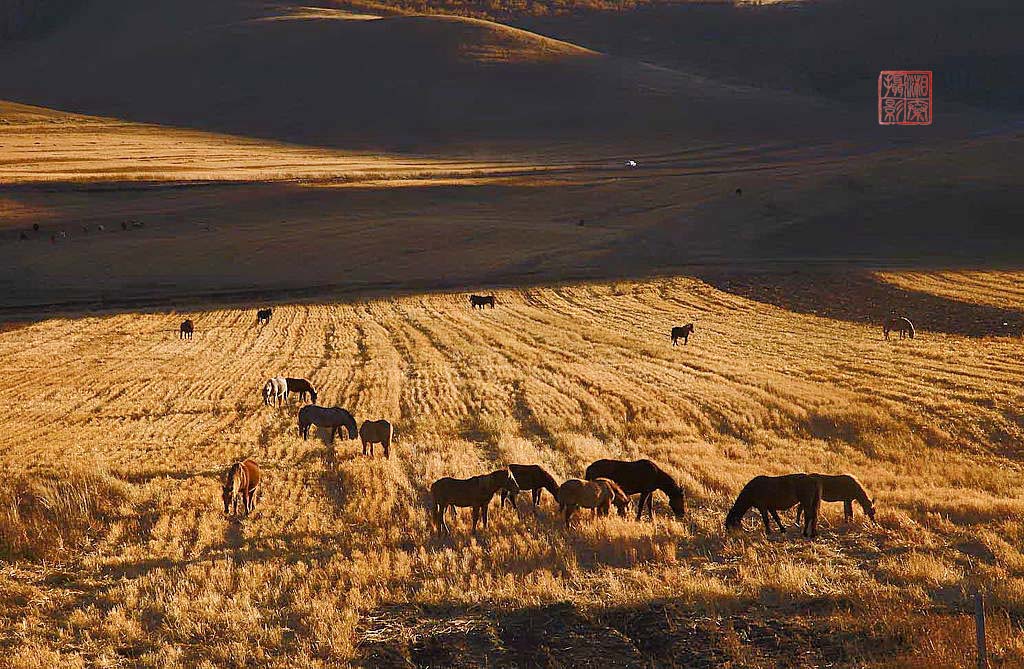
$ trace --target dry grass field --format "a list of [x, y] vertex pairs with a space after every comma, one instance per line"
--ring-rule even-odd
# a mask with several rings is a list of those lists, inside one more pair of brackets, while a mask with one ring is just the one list
[[[0, 535], [2, 543], [0, 646], [9, 666], [444, 666], [966, 666], [974, 649], [970, 593], [980, 587], [988, 593], [993, 667], [1024, 664], [1024, 477], [1020, 338], [951, 335], [920, 312], [918, 339], [885, 342], [876, 323], [832, 319], [756, 301], [695, 278], [500, 290], [497, 309], [471, 312], [463, 294], [431, 294], [368, 301], [282, 305], [262, 330], [250, 309], [190, 311], [198, 330], [192, 343], [177, 340], [180, 313], [133, 313], [44, 319], [0, 334], [4, 413], [0, 421]], [[539, 462], [562, 479], [602, 456], [653, 457], [680, 480], [688, 495], [689, 513], [681, 523], [671, 519], [664, 496], [656, 500], [657, 522], [586, 518], [566, 532], [548, 496], [537, 513], [494, 509], [491, 527], [471, 537], [464, 511], [450, 539], [435, 536], [427, 512], [429, 483], [442, 475], [469, 476], [512, 462]], [[755, 474], [812, 471], [855, 473], [877, 500], [878, 522], [843, 523], [841, 505], [826, 504], [820, 539], [765, 537], [753, 514], [740, 535], [723, 531], [723, 516], [743, 483]], [[278, 409], [260, 404], [262, 380], [277, 372], [309, 378], [321, 390], [321, 403], [347, 407], [360, 419], [387, 417], [401, 435], [390, 460], [362, 458], [356, 441], [302, 440], [295, 431], [297, 404]], [[252, 456], [267, 472], [265, 499], [244, 522], [223, 516], [218, 480], [228, 463]], [[949, 305], [1022, 279], [1019, 273], [892, 277], [927, 290], [937, 284]], [[697, 331], [688, 346], [670, 347], [668, 328], [693, 319]]]

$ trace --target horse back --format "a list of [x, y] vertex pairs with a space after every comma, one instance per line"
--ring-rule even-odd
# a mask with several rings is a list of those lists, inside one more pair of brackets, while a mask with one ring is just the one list
[[245, 477], [244, 481], [246, 489], [253, 490], [258, 486], [261, 480], [261, 471], [258, 465], [251, 459], [247, 459], [241, 463], [241, 468], [244, 472]]

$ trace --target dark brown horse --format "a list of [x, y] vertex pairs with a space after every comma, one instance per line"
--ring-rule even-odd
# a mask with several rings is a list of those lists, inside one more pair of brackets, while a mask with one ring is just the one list
[[181, 323], [179, 330], [179, 339], [187, 339], [191, 340], [193, 338], [194, 326], [192, 319], [187, 319]]
[[473, 294], [470, 297], [471, 308], [479, 308], [483, 309], [486, 305], [493, 309], [496, 303], [496, 299], [493, 295], [483, 296]]
[[315, 404], [317, 400], [317, 393], [311, 384], [306, 379], [294, 378], [285, 378], [288, 393], [297, 393], [301, 402], [306, 400], [307, 393], [311, 403]]
[[257, 315], [257, 325], [269, 324], [273, 312], [271, 308], [264, 309], [258, 310]]
[[[822, 501], [829, 502], [844, 502], [844, 516], [847, 523], [853, 519], [853, 503], [855, 499], [860, 505], [867, 516], [874, 522], [875, 516], [875, 507], [873, 501], [868, 496], [864, 488], [856, 478], [850, 475], [833, 475], [809, 474], [821, 482], [822, 488]], [[802, 512], [802, 506], [797, 509], [796, 521], [799, 525]]]
[[[538, 465], [509, 464], [508, 468], [514, 476], [518, 485], [518, 489], [524, 491], [530, 491], [534, 509], [539, 503], [543, 490], [547, 489], [557, 501], [558, 485], [553, 476]], [[501, 506], [508, 502], [516, 509], [517, 492], [501, 490]]]
[[261, 479], [261, 472], [257, 464], [249, 458], [241, 462], [234, 463], [227, 471], [223, 485], [222, 492], [225, 514], [237, 513], [237, 506], [241, 501], [246, 517], [252, 511], [261, 495], [260, 483]]
[[690, 323], [683, 326], [677, 326], [672, 328], [671, 333], [672, 345], [676, 347], [678, 339], [683, 339], [684, 344], [688, 344], [688, 339], [694, 330], [694, 323]]
[[792, 474], [781, 476], [757, 476], [744, 486], [726, 517], [725, 525], [727, 529], [738, 529], [742, 527], [742, 518], [750, 508], [755, 508], [760, 511], [764, 525], [766, 534], [771, 534], [769, 513], [779, 527], [780, 532], [786, 533], [778, 514], [778, 510], [785, 510], [799, 504], [804, 512], [805, 518], [802, 535], [808, 537], [814, 537], [817, 533], [817, 520], [822, 494], [822, 483], [814, 477], [806, 474]]
[[518, 485], [512, 472], [507, 469], [500, 469], [485, 475], [476, 476], [468, 479], [458, 479], [447, 477], [439, 479], [431, 485], [431, 494], [433, 502], [432, 515], [439, 532], [451, 533], [444, 517], [445, 511], [450, 507], [472, 507], [472, 532], [476, 532], [477, 522], [482, 518], [484, 529], [488, 523], [488, 507], [495, 494], [500, 490], [517, 491]]
[[640, 494], [638, 503], [636, 519], [640, 521], [645, 506], [654, 520], [653, 501], [653, 491], [660, 490], [668, 496], [671, 508], [676, 518], [681, 518], [685, 513], [685, 500], [683, 491], [670, 475], [653, 462], [646, 459], [630, 461], [602, 459], [593, 463], [586, 469], [585, 478], [590, 481], [599, 478], [607, 478], [617, 483], [627, 495]]
[[916, 332], [914, 327], [910, 320], [904, 317], [892, 317], [887, 320], [883, 327], [883, 333], [886, 340], [889, 339], [890, 332], [898, 330], [901, 340], [908, 336], [912, 340], [915, 336]]
[[316, 425], [317, 427], [330, 429], [330, 443], [333, 443], [336, 434], [342, 427], [346, 428], [350, 439], [355, 439], [357, 435], [356, 422], [352, 414], [342, 408], [334, 407], [328, 408], [310, 404], [301, 408], [298, 414], [298, 427], [299, 433], [306, 441], [311, 426]]

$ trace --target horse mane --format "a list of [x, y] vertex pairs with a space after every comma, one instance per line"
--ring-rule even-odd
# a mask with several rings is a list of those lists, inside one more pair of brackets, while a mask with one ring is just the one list
[[243, 466], [241, 462], [235, 462], [230, 467], [227, 474], [226, 480], [223, 486], [225, 490], [231, 489], [234, 493], [240, 486], [240, 479], [239, 472]]
[[658, 466], [654, 465], [656, 472], [657, 488], [670, 496], [678, 496], [684, 494], [682, 489], [674, 479], [666, 472]]
[[871, 501], [865, 489], [856, 477], [848, 475], [855, 488], [855, 495], [858, 502], [865, 508], [871, 504]]

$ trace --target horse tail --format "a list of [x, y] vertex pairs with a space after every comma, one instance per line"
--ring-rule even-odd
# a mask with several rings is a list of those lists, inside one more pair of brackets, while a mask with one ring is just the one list
[[915, 337], [916, 331], [912, 322], [908, 320], [906, 321], [909, 327], [909, 336], [912, 340]]

